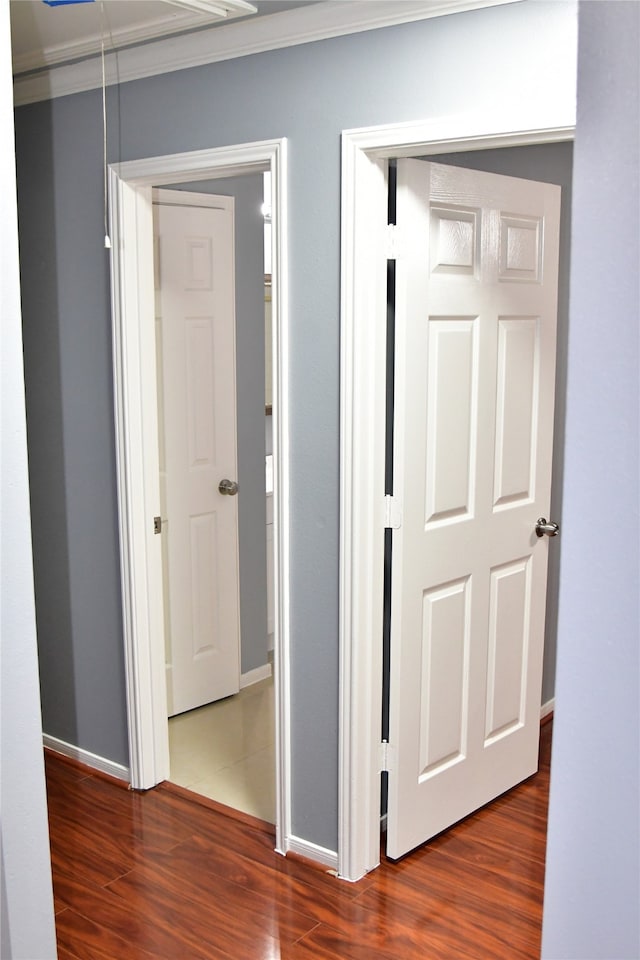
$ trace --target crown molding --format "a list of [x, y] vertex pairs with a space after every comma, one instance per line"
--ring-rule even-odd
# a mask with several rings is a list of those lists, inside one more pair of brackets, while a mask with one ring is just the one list
[[[107, 86], [225, 60], [359, 32], [515, 2], [523, 0], [401, 0], [325, 0], [305, 7], [222, 25], [127, 48], [108, 54], [105, 59], [105, 74]], [[69, 95], [101, 87], [102, 78], [100, 57], [92, 57], [76, 63], [61, 65], [33, 74], [14, 77], [14, 102], [16, 106]]]
[[[234, 0], [228, 0], [230, 7], [228, 15], [224, 18], [219, 14], [206, 14], [202, 11], [180, 9], [175, 6], [168, 9], [167, 15], [154, 21], [125, 27], [110, 29], [108, 33], [108, 43], [113, 49], [143, 43], [173, 34], [201, 29], [219, 21], [246, 15], [251, 11], [239, 6], [234, 9], [230, 6]], [[53, 67], [62, 63], [94, 57], [101, 53], [102, 33], [97, 32], [80, 40], [51, 45], [40, 51], [21, 54], [13, 57], [13, 73], [16, 75]]]

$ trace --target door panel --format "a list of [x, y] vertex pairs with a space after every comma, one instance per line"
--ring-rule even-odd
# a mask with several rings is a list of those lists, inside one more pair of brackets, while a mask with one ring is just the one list
[[157, 327], [162, 390], [159, 405], [165, 584], [168, 632], [167, 655], [167, 685], [170, 716], [232, 694], [239, 690], [239, 597], [236, 496], [222, 496], [217, 489], [221, 478], [236, 479], [235, 332], [233, 246], [233, 202], [228, 197], [206, 198], [217, 207], [180, 206], [180, 194], [159, 192], [162, 202], [153, 206], [158, 240], [157, 271]]
[[558, 255], [559, 187], [409, 160], [398, 162], [394, 494], [402, 506], [402, 527], [394, 533], [392, 571], [388, 855], [397, 858], [536, 771], [537, 760], [548, 539], [535, 536], [536, 518], [549, 515]]
[[426, 460], [426, 499], [425, 522], [428, 526], [468, 516], [473, 496], [473, 480], [475, 472], [475, 396], [477, 391], [475, 355], [477, 351], [475, 318], [447, 317], [433, 317], [427, 322], [427, 390], [426, 443], [434, 455]]
[[536, 418], [539, 365], [539, 319], [535, 317], [498, 317], [498, 354], [494, 495], [494, 507], [499, 508], [531, 497], [533, 492], [537, 426]]

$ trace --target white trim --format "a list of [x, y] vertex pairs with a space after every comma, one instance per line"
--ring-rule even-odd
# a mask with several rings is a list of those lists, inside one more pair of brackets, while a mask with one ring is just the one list
[[555, 696], [550, 699], [542, 704], [540, 712], [540, 719], [543, 720], [548, 716], [554, 712], [555, 708]]
[[152, 188], [152, 201], [154, 205], [166, 207], [192, 207], [223, 210], [229, 211], [233, 216], [234, 208], [234, 197], [185, 191], [176, 191]]
[[159, 494], [156, 404], [144, 403], [145, 396], [155, 396], [155, 354], [153, 333], [152, 186], [233, 176], [243, 173], [271, 170], [273, 197], [273, 374], [274, 396], [273, 423], [273, 508], [276, 752], [276, 841], [279, 852], [285, 851], [290, 830], [289, 611], [289, 482], [287, 266], [286, 140], [282, 139], [139, 160], [109, 167], [112, 256], [112, 293], [114, 384], [119, 518], [129, 742], [132, 787], [146, 789], [167, 778], [169, 769], [162, 603], [157, 603], [162, 584], [160, 539], [152, 533], [152, 517], [158, 513]]
[[[378, 589], [378, 572], [384, 569], [384, 531], [382, 520], [384, 470], [377, 470], [375, 464], [384, 463], [384, 431], [370, 429], [373, 424], [385, 423], [385, 390], [376, 390], [377, 375], [385, 366], [386, 269], [383, 230], [375, 228], [386, 221], [386, 179], [384, 165], [372, 161], [343, 137], [342, 177], [341, 408], [340, 650], [339, 777], [339, 876], [355, 880], [379, 863], [379, 841], [373, 839], [368, 825], [380, 816], [379, 786], [370, 775], [378, 759], [378, 743], [371, 743], [365, 732], [380, 726], [382, 686], [381, 628], [383, 613], [382, 589]], [[367, 199], [364, 207], [356, 206], [358, 188]], [[375, 515], [379, 504], [380, 524], [369, 522]], [[355, 322], [368, 314], [371, 323]], [[365, 428], [364, 407], [368, 407], [368, 422]], [[359, 255], [366, 248], [370, 261]]]
[[282, 853], [291, 833], [291, 805], [290, 642], [289, 463], [290, 453], [289, 430], [289, 368], [288, 243], [287, 140], [273, 141], [273, 152], [270, 158], [272, 205], [272, 381], [273, 411], [272, 415], [273, 523], [273, 593], [276, 745], [276, 850]]
[[264, 680], [269, 679], [272, 675], [272, 667], [270, 662], [240, 675], [240, 688], [241, 690]]
[[536, 113], [503, 111], [499, 114], [452, 116], [409, 123], [344, 131], [342, 136], [341, 315], [341, 464], [339, 801], [339, 874], [345, 879], [356, 880], [379, 864], [380, 784], [379, 752], [382, 678], [381, 633], [383, 601], [383, 526], [384, 428], [386, 296], [382, 279], [385, 275], [386, 158], [572, 140], [576, 111], [556, 105]]
[[[517, 0], [403, 0], [402, 4], [394, 0], [326, 0], [321, 2], [261, 17], [245, 19], [184, 35], [171, 37], [107, 54], [105, 60], [106, 82], [110, 85], [268, 51], [370, 30], [492, 6], [521, 1]], [[30, 75], [19, 75], [14, 78], [14, 101], [16, 106], [72, 94], [100, 87], [102, 78], [100, 57], [93, 57], [79, 62], [61, 65]]]
[[43, 734], [43, 743], [44, 747], [64, 756], [80, 762], [86, 766], [128, 783], [130, 778], [129, 768], [59, 739], [50, 735]]
[[259, 173], [269, 169], [269, 165], [284, 158], [286, 139], [246, 143], [130, 161], [110, 165], [110, 169], [122, 180], [135, 183], [136, 188], [166, 185], [174, 183], [186, 183], [193, 180], [216, 179], [252, 173]]
[[162, 583], [161, 539], [153, 535], [151, 518], [160, 513], [159, 467], [157, 441], [157, 404], [144, 406], [143, 396], [157, 396], [155, 364], [144, 361], [155, 356], [153, 302], [143, 291], [153, 290], [153, 236], [151, 187], [141, 188], [110, 171], [112, 255], [111, 259], [112, 331], [117, 478], [126, 681], [128, 701], [128, 726], [131, 778], [134, 788], [146, 789], [167, 778], [169, 771], [168, 736], [163, 734], [162, 725], [167, 716], [166, 685], [164, 657], [154, 656], [154, 642], [164, 636], [163, 605], [154, 600], [154, 586]]
[[296, 854], [321, 864], [329, 868], [333, 871], [337, 871], [338, 861], [338, 856], [337, 852], [305, 840], [298, 837], [292, 836], [288, 838], [287, 847], [287, 852]]

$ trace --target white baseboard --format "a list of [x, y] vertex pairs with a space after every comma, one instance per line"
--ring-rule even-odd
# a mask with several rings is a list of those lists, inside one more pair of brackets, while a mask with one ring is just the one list
[[43, 733], [43, 743], [44, 747], [69, 758], [76, 760], [85, 765], [120, 780], [130, 782], [130, 772], [128, 767], [94, 754], [88, 751], [49, 735]]
[[289, 836], [286, 842], [286, 852], [294, 853], [321, 864], [337, 872], [338, 866], [338, 855], [336, 851], [333, 851], [297, 837]]
[[269, 678], [272, 676], [272, 667], [271, 663], [266, 663], [266, 664], [242, 674], [240, 678], [240, 689], [242, 689], [256, 683]]
[[540, 712], [540, 719], [542, 720], [550, 714], [554, 712], [555, 706], [555, 697], [553, 697], [543, 704], [542, 704]]

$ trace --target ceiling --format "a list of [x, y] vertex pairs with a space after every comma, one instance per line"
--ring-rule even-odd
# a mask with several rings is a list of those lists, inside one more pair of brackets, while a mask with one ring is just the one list
[[195, 0], [93, 0], [89, 2], [66, 2], [52, 7], [41, 0], [10, 0], [12, 49], [14, 74], [22, 74], [93, 56], [100, 51], [103, 34], [106, 50], [118, 49], [157, 38], [221, 25], [240, 18], [257, 18], [310, 4], [313, 0]]

